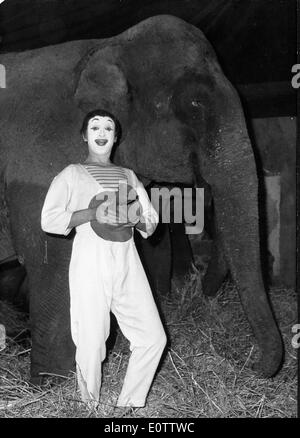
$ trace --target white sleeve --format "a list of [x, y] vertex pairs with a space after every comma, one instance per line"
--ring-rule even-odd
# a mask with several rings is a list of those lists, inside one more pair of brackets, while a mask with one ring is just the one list
[[54, 178], [50, 186], [45, 199], [41, 214], [41, 227], [43, 231], [56, 234], [68, 235], [72, 229], [68, 227], [73, 212], [68, 209], [68, 206], [71, 198], [72, 190], [72, 166], [68, 166]]
[[158, 215], [156, 211], [150, 201], [147, 193], [141, 181], [140, 182], [132, 170], [131, 172], [133, 180], [133, 187], [136, 191], [139, 198], [139, 201], [142, 207], [142, 215], [141, 222], [145, 224], [146, 228], [146, 232], [137, 228], [136, 228], [138, 232], [142, 235], [143, 238], [147, 238], [153, 234], [157, 226], [159, 219]]

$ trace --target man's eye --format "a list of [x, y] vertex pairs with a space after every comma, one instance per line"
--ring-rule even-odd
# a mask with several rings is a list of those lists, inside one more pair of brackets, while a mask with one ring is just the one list
[[112, 131], [112, 128], [110, 127], [106, 127], [106, 130], [111, 131]]
[[100, 128], [96, 127], [93, 127], [90, 129], [94, 130], [98, 130]]

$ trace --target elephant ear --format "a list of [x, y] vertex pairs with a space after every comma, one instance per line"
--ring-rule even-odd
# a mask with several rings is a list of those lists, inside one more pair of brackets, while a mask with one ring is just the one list
[[118, 118], [122, 126], [122, 137], [124, 137], [128, 129], [131, 101], [130, 88], [125, 75], [121, 68], [117, 63], [117, 57], [108, 47], [95, 50], [85, 56], [77, 66], [79, 77], [74, 97], [77, 104], [80, 108], [85, 113], [98, 108], [108, 110]]

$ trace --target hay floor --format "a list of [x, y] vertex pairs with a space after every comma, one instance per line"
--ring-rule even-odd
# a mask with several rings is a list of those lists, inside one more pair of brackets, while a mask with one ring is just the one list
[[[229, 283], [224, 283], [216, 298], [206, 299], [202, 296], [199, 275], [193, 274], [181, 291], [173, 291], [172, 300], [165, 298], [160, 305], [169, 339], [169, 344], [149, 394], [146, 407], [126, 417], [131, 418], [193, 418], [282, 417], [291, 418], [297, 416], [297, 350], [291, 345], [292, 333], [291, 328], [297, 321], [296, 295], [294, 291], [285, 289], [271, 289], [270, 298], [281, 330], [285, 345], [285, 358], [283, 366], [277, 376], [271, 379], [259, 379], [250, 367], [260, 354], [242, 309], [236, 289]], [[118, 330], [116, 339], [103, 365], [103, 382], [101, 392], [101, 401], [98, 407], [87, 406], [81, 402], [76, 386], [75, 376], [65, 378], [59, 384], [50, 376], [48, 383], [41, 390], [28, 385], [30, 360], [30, 339], [23, 339], [22, 343], [17, 343], [15, 339], [7, 338], [7, 348], [0, 352], [0, 418], [35, 417], [79, 418], [86, 417], [108, 418], [114, 416], [113, 408], [121, 388], [129, 356], [128, 342]]]

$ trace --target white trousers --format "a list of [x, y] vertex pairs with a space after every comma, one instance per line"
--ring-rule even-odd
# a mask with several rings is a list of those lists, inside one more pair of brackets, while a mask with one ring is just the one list
[[133, 239], [126, 242], [111, 242], [100, 238], [90, 229], [83, 232], [77, 233], [74, 240], [69, 272], [71, 310], [71, 331], [73, 340], [76, 346], [76, 357], [77, 377], [82, 399], [86, 401], [99, 401], [99, 395], [101, 384], [101, 364], [106, 355], [106, 347], [105, 343], [109, 335], [110, 323], [110, 310], [115, 314], [121, 331], [129, 341], [131, 353], [121, 393], [117, 401], [117, 406], [126, 406], [143, 407], [158, 364], [166, 344], [166, 336], [142, 265]]

